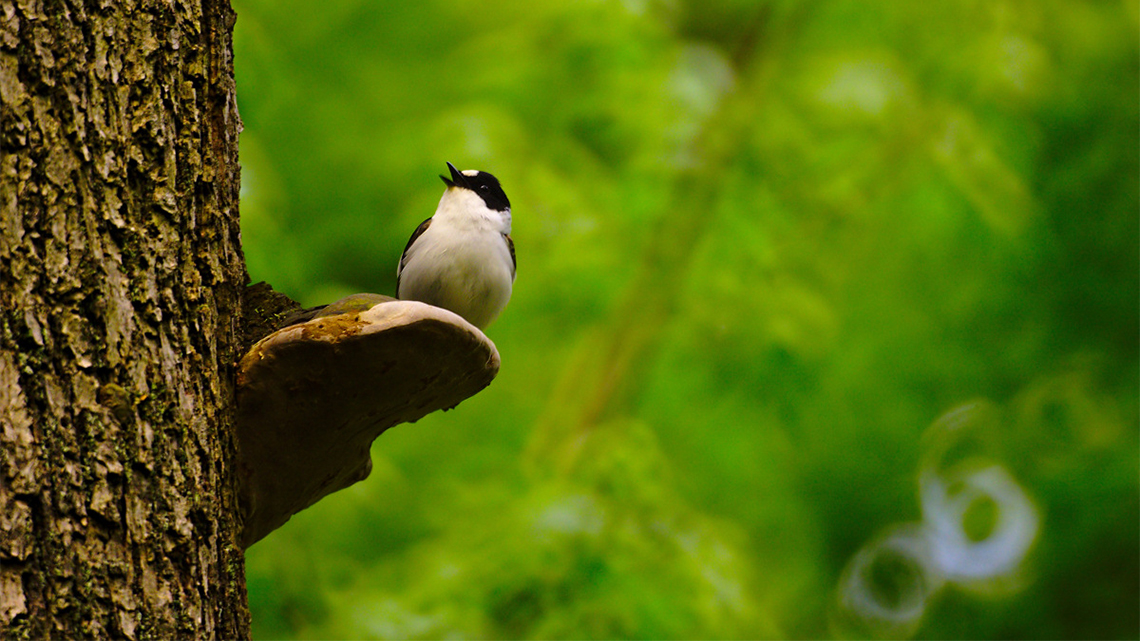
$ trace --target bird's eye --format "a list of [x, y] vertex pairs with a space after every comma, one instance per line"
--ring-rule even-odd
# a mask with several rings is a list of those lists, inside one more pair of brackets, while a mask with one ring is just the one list
[[480, 184], [479, 189], [483, 191], [487, 191], [489, 190], [489, 186], [487, 185], [481, 185]]

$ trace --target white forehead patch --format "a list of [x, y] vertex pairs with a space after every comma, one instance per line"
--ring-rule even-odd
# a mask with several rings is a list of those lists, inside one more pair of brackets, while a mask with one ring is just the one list
[[464, 175], [472, 177], [476, 176], [479, 172], [479, 170], [465, 170], [461, 172]]

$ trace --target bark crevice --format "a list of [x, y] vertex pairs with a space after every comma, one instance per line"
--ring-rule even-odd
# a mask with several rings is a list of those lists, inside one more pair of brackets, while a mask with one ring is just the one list
[[0, 0], [0, 264], [0, 429], [0, 626], [6, 638], [90, 637], [247, 638], [249, 631], [233, 472], [234, 362], [238, 355], [244, 266], [239, 243], [237, 137], [240, 127], [234, 95], [231, 35], [233, 13], [228, 4], [34, 3]]

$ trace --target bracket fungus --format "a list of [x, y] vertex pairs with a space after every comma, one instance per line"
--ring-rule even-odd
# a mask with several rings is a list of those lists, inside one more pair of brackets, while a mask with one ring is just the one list
[[499, 371], [500, 357], [494, 344], [478, 329], [450, 311], [415, 301], [402, 301], [374, 295], [362, 305], [358, 294], [350, 306], [331, 305], [310, 320], [279, 329], [256, 343], [240, 361], [238, 375], [238, 432], [240, 499], [244, 520], [240, 543], [245, 549], [285, 523], [291, 516], [331, 493], [365, 479], [371, 470], [370, 445], [386, 429], [403, 422], [413, 422], [435, 410], [452, 408], [487, 386]]

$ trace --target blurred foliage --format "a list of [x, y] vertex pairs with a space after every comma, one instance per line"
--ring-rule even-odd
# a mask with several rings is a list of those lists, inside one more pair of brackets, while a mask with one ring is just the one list
[[392, 294], [398, 257], [414, 227], [434, 211], [445, 161], [495, 173], [512, 199], [520, 272], [511, 304], [488, 333], [503, 354], [503, 370], [491, 387], [454, 410], [394, 429], [375, 442], [371, 478], [314, 506], [249, 551], [247, 573], [256, 638], [749, 638], [830, 636], [828, 615], [843, 568], [861, 547], [891, 524], [920, 518], [917, 481], [925, 428], [944, 412], [972, 398], [990, 399], [1003, 415], [992, 435], [1003, 463], [1036, 502], [1042, 524], [1017, 590], [991, 597], [960, 590], [943, 591], [912, 634], [920, 638], [1135, 638], [1140, 632], [1140, 360], [1140, 76], [1137, 4], [1133, 1], [762, 2], [649, 0], [493, 3], [238, 0], [235, 51], [243, 135], [243, 235], [250, 274], [310, 306], [360, 291]]

